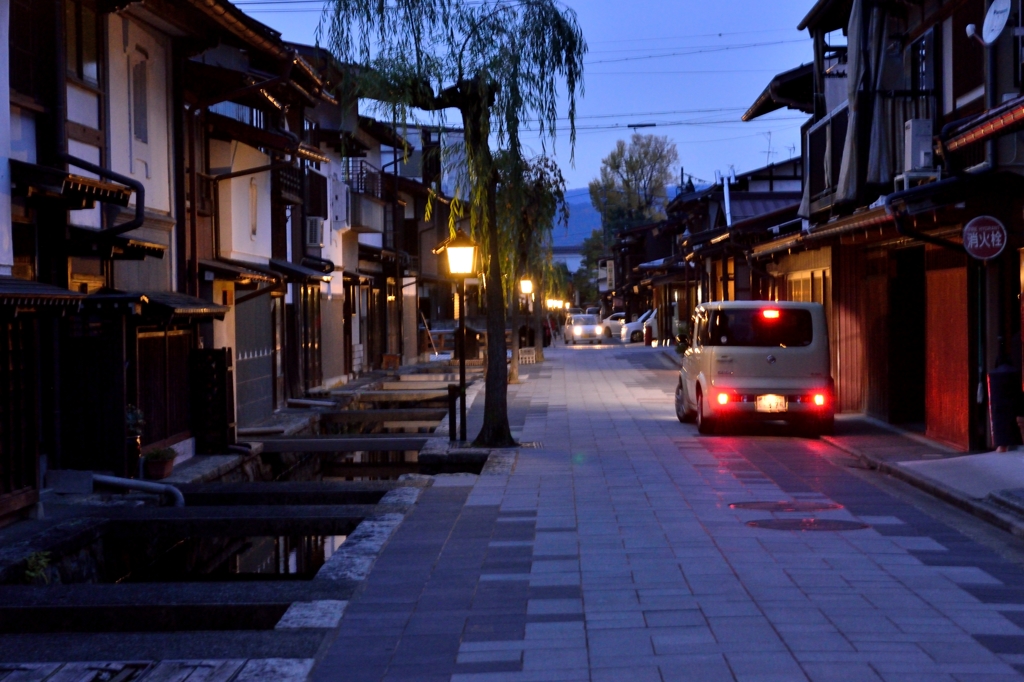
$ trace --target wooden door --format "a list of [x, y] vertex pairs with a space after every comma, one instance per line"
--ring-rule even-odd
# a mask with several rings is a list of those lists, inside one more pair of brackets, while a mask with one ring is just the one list
[[929, 268], [926, 274], [926, 284], [925, 397], [926, 435], [966, 450], [970, 444], [970, 383], [967, 267], [963, 266], [938, 269]]
[[39, 417], [37, 406], [37, 378], [35, 352], [37, 345], [36, 320], [23, 316], [0, 323], [0, 518], [34, 503], [38, 500], [37, 466], [38, 452], [37, 422]]

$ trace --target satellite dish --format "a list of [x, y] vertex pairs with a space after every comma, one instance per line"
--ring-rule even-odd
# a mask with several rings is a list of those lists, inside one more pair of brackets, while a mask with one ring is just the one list
[[1005, 27], [1008, 20], [1011, 9], [1011, 0], [994, 0], [990, 6], [986, 16], [982, 31], [982, 40], [987, 45], [992, 45], [998, 38]]

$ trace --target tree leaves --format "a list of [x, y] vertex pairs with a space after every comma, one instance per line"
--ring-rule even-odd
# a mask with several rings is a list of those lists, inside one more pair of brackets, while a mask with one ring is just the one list
[[619, 140], [610, 154], [603, 159], [599, 177], [589, 184], [592, 205], [601, 214], [605, 241], [608, 245], [614, 233], [620, 230], [664, 218], [664, 207], [667, 202], [667, 188], [675, 177], [674, 167], [679, 161], [676, 147], [667, 136], [645, 135], [634, 132], [629, 143]]

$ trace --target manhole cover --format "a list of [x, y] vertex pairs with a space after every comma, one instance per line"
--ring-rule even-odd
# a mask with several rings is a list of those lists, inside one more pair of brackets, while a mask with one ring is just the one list
[[531, 442], [521, 442], [519, 445], [520, 448], [525, 449], [543, 449], [543, 443], [539, 441], [533, 441]]
[[768, 519], [749, 521], [746, 525], [751, 527], [778, 530], [816, 531], [843, 531], [865, 529], [869, 527], [866, 523], [852, 521], [807, 518], [803, 519]]
[[752, 502], [745, 502], [733, 503], [728, 506], [732, 509], [744, 509], [775, 512], [810, 512], [843, 509], [842, 505], [830, 502], [800, 501], [756, 501]]

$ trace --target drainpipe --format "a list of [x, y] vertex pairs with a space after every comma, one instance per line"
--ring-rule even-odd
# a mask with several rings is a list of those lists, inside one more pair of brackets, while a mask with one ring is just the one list
[[185, 507], [185, 501], [184, 496], [178, 488], [172, 485], [97, 474], [93, 474], [92, 478], [94, 483], [131, 490], [170, 495], [174, 501], [173, 506], [178, 507]]

